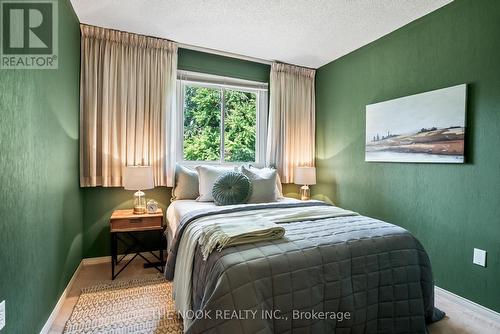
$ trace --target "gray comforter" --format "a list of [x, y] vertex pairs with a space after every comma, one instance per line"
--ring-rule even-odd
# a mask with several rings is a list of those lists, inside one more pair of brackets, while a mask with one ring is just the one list
[[[186, 330], [189, 333], [413, 333], [426, 333], [426, 323], [440, 320], [445, 314], [434, 307], [434, 288], [430, 263], [427, 255], [419, 241], [403, 228], [364, 216], [350, 216], [282, 224], [287, 231], [283, 239], [231, 247], [211, 254], [205, 262], [197, 249], [194, 261], [192, 281], [193, 285], [192, 303], [196, 318]], [[194, 212], [183, 217], [169, 251], [165, 275], [168, 280], [173, 280], [178, 245], [186, 226], [195, 223], [197, 218], [205, 216], [240, 210], [260, 210], [263, 206], [256, 205], [250, 207], [213, 210]], [[281, 207], [327, 205], [319, 202], [276, 204], [276, 211]]]

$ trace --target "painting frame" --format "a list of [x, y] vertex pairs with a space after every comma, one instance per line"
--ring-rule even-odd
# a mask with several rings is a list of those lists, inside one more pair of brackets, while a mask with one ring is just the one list
[[393, 99], [367, 105], [365, 109], [365, 162], [420, 163], [461, 164], [465, 163], [465, 144], [467, 109], [467, 83], [457, 85]]

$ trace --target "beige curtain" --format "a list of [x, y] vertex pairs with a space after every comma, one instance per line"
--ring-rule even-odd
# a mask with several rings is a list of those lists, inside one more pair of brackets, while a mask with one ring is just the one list
[[175, 93], [177, 62], [177, 45], [170, 41], [85, 25], [81, 25], [81, 59], [80, 144], [80, 182], [82, 187], [97, 186], [122, 186], [122, 167], [128, 165], [153, 165], [155, 186], [169, 186], [173, 184], [175, 157], [172, 129], [176, 129], [175, 120]]
[[270, 103], [268, 133], [266, 156], [266, 164], [276, 167], [283, 183], [293, 183], [294, 173], [294, 166], [314, 166], [315, 146], [315, 70], [279, 63], [273, 63], [271, 68], [270, 81]]

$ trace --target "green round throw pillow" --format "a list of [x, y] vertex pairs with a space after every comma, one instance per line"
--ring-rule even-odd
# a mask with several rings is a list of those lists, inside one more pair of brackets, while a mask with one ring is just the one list
[[217, 178], [212, 189], [212, 194], [215, 204], [220, 206], [246, 203], [251, 194], [251, 182], [249, 178], [240, 172], [227, 172]]

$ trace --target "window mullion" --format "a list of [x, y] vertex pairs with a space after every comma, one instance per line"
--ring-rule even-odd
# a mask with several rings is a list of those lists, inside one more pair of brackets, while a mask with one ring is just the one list
[[177, 96], [182, 103], [179, 102], [177, 105], [177, 110], [178, 114], [176, 118], [177, 123], [175, 131], [176, 130], [178, 131], [177, 136], [178, 144], [177, 148], [176, 157], [179, 161], [184, 161], [184, 129], [185, 107], [186, 85], [181, 79], [180, 84], [180, 89]]
[[224, 157], [225, 151], [224, 142], [225, 140], [224, 135], [224, 131], [225, 111], [225, 89], [221, 87], [221, 96], [220, 113], [221, 111], [220, 120], [220, 141], [221, 139], [220, 146], [220, 162], [223, 163], [225, 162], [225, 155]]

